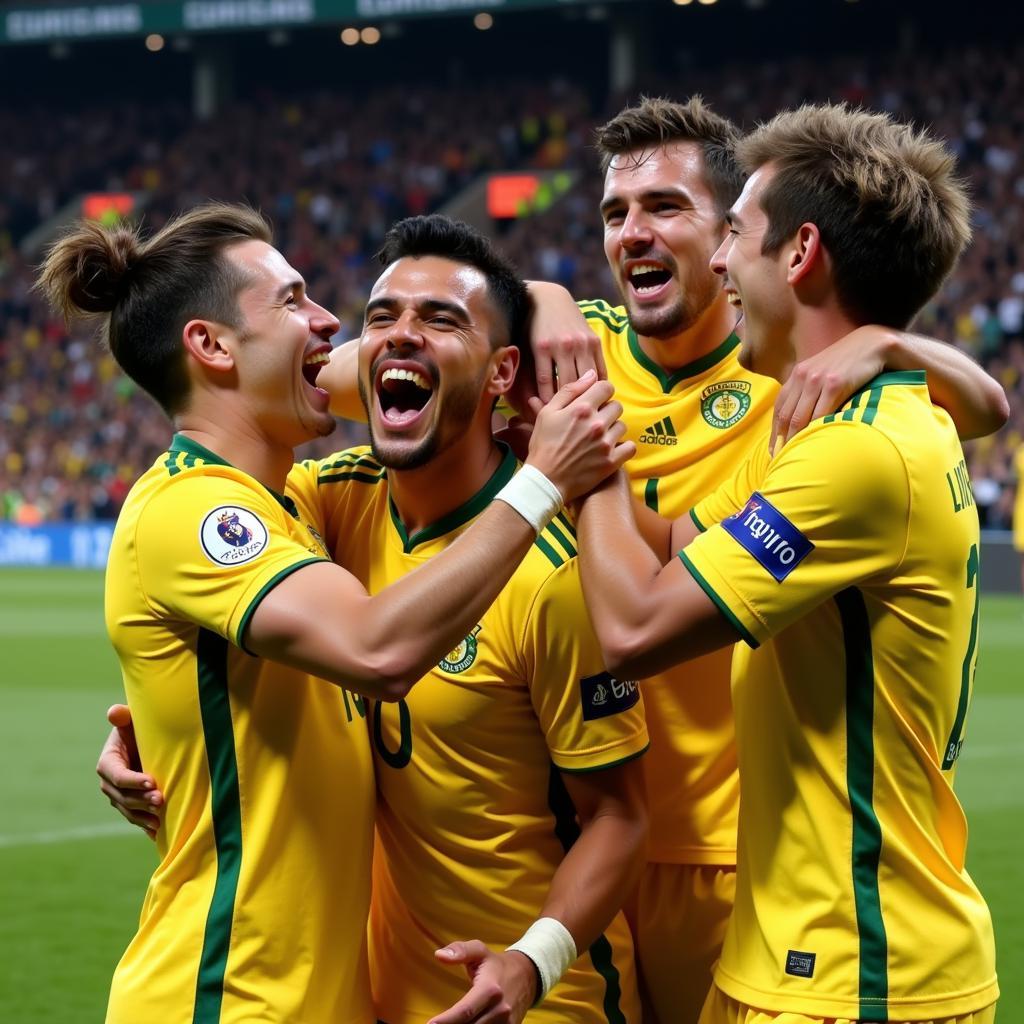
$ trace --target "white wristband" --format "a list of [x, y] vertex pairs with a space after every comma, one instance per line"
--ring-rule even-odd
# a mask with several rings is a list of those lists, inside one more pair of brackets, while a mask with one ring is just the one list
[[508, 947], [506, 951], [518, 951], [530, 959], [536, 967], [540, 980], [540, 990], [535, 1005], [541, 1002], [578, 956], [575, 942], [571, 934], [560, 921], [551, 917], [543, 917], [534, 922], [518, 941]]
[[495, 500], [501, 500], [510, 506], [532, 526], [538, 536], [563, 506], [563, 499], [557, 487], [540, 471], [530, 464], [523, 464], [512, 478], [495, 496]]

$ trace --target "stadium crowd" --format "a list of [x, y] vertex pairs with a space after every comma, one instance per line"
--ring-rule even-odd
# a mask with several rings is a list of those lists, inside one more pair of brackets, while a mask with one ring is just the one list
[[[24, 143], [0, 155], [0, 418], [0, 517], [24, 524], [113, 517], [131, 483], [167, 443], [168, 425], [158, 410], [125, 379], [83, 326], [69, 333], [30, 290], [38, 254], [24, 255], [22, 244], [34, 229], [82, 191], [128, 190], [146, 195], [146, 224], [157, 227], [172, 213], [206, 198], [249, 199], [272, 218], [280, 247], [307, 279], [311, 294], [339, 315], [345, 340], [359, 334], [362, 303], [377, 270], [372, 258], [388, 226], [398, 218], [439, 208], [483, 171], [525, 167], [578, 169], [579, 186], [549, 210], [504, 226], [501, 242], [528, 276], [560, 281], [581, 298], [616, 298], [603, 258], [598, 207], [601, 183], [590, 139], [593, 128], [643, 91], [680, 98], [697, 91], [744, 127], [802, 101], [845, 100], [930, 125], [954, 147], [974, 194], [974, 242], [954, 275], [917, 321], [918, 329], [967, 349], [1003, 383], [1011, 400], [1012, 420], [1000, 434], [969, 446], [970, 469], [983, 526], [1008, 527], [1015, 493], [1011, 457], [1024, 438], [1024, 187], [1021, 49], [988, 48], [945, 54], [730, 65], [651, 79], [597, 107], [584, 91], [563, 81], [509, 80], [459, 89], [388, 87], [366, 94], [263, 95], [230, 104], [211, 121], [194, 121], [183, 106], [126, 102], [55, 120], [30, 110], [0, 112], [0, 130]], [[362, 428], [348, 424], [313, 450], [331, 450], [362, 440]]]

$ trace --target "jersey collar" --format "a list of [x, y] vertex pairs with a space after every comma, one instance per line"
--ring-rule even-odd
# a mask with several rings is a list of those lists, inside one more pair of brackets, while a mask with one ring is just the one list
[[402, 543], [404, 552], [409, 553], [418, 545], [441, 537], [463, 526], [482, 512], [491, 502], [497, 493], [511, 478], [515, 472], [517, 460], [510, 447], [499, 440], [498, 445], [503, 451], [503, 458], [498, 467], [481, 489], [463, 504], [426, 527], [409, 535], [399, 516], [393, 500], [389, 495], [389, 508], [392, 521]]
[[740, 343], [740, 338], [732, 332], [718, 347], [674, 371], [670, 374], [652, 360], [642, 348], [634, 330], [631, 325], [627, 330], [627, 339], [630, 352], [636, 362], [656, 378], [665, 394], [669, 394], [682, 381], [705, 372], [726, 358]]
[[[176, 432], [168, 449], [168, 455], [169, 461], [173, 461], [176, 454], [183, 453], [185, 457], [183, 461], [186, 468], [191, 468], [197, 459], [208, 465], [214, 465], [235, 468], [227, 461], [196, 441]], [[294, 518], [299, 519], [298, 509], [293, 499], [286, 495], [280, 494], [265, 485], [261, 484], [282, 507]]]

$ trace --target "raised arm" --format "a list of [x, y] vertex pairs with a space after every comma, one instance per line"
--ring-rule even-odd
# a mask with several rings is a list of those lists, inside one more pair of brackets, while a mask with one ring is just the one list
[[366, 412], [358, 391], [358, 357], [359, 343], [358, 339], [353, 339], [334, 348], [331, 353], [329, 363], [320, 371], [316, 383], [330, 394], [330, 411], [336, 417], [365, 423], [367, 419]]
[[875, 326], [866, 326], [857, 329], [822, 353], [796, 364], [777, 399], [773, 424], [773, 445], [776, 436], [786, 442], [812, 420], [835, 411], [858, 389], [883, 371], [925, 370], [932, 400], [950, 414], [962, 440], [988, 435], [1000, 429], [1009, 418], [1009, 405], [1003, 388], [967, 355], [953, 346], [930, 338]]
[[[340, 567], [324, 561], [306, 565], [278, 583], [258, 604], [242, 640], [248, 650], [376, 698], [395, 701], [465, 635], [494, 600], [536, 538], [537, 529], [508, 504], [507, 489], [522, 486], [523, 469], [465, 533], [445, 551], [376, 595], [369, 595], [357, 579]], [[539, 471], [559, 492], [548, 500], [552, 516], [560, 502], [578, 497], [623, 463], [635, 450], [631, 442], [622, 443], [621, 405], [610, 401], [612, 386], [589, 375], [563, 388], [541, 414], [532, 435], [527, 466]]]
[[[584, 499], [578, 518], [580, 566], [587, 606], [609, 671], [619, 677], [637, 678], [651, 675], [669, 666], [731, 644], [741, 637], [675, 556], [664, 565], [637, 530], [628, 485], [620, 472]], [[673, 525], [672, 546], [677, 550], [696, 535], [696, 527], [687, 515]]]

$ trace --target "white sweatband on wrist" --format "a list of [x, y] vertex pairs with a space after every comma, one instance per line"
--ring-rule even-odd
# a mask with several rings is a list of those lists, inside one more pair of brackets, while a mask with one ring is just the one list
[[540, 980], [540, 988], [535, 1005], [540, 1003], [578, 957], [575, 942], [571, 934], [560, 921], [551, 917], [544, 917], [535, 921], [518, 941], [508, 947], [506, 951], [518, 951], [531, 960], [535, 966]]
[[530, 464], [523, 464], [512, 478], [495, 496], [495, 500], [501, 500], [510, 506], [533, 527], [538, 536], [544, 528], [554, 517], [563, 505], [563, 499], [557, 487], [540, 471]]

